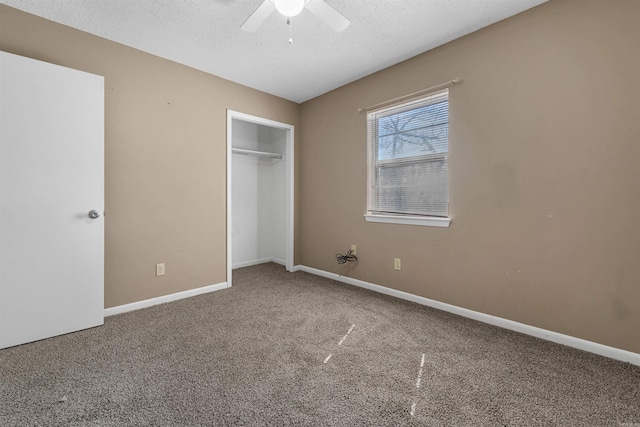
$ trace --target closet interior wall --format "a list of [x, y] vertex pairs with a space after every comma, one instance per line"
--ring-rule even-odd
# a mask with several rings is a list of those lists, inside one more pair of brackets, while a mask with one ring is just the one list
[[239, 120], [233, 120], [233, 148], [281, 154], [283, 159], [251, 156], [237, 153], [232, 154], [232, 268], [238, 268], [270, 261], [285, 265], [286, 255], [286, 166], [285, 158], [286, 146], [286, 131]]

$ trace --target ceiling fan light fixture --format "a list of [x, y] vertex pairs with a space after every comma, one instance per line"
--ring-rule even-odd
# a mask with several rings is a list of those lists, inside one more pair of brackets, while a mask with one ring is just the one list
[[304, 8], [305, 4], [305, 0], [273, 0], [274, 5], [278, 12], [285, 16], [290, 17], [296, 16], [301, 13]]

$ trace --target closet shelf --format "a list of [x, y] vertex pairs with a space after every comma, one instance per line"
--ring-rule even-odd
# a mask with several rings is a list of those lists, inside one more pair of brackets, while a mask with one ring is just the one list
[[233, 153], [257, 157], [277, 159], [282, 159], [282, 154], [276, 153], [265, 152], [238, 148], [232, 148]]

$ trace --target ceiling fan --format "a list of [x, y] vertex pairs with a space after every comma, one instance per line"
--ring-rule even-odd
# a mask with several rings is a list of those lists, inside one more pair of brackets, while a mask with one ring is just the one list
[[346, 29], [351, 22], [323, 0], [264, 0], [263, 2], [243, 24], [240, 29], [249, 32], [255, 32], [266, 19], [267, 19], [275, 9], [284, 16], [290, 18], [299, 14], [305, 7], [334, 30], [340, 32]]

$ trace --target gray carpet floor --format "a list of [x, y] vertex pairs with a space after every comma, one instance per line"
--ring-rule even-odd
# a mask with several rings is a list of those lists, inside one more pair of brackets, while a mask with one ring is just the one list
[[65, 426], [395, 426], [640, 426], [640, 368], [544, 341], [301, 272], [287, 273], [282, 266], [267, 264], [235, 270], [233, 288], [107, 318], [104, 326], [0, 351], [0, 426], [60, 425]]

